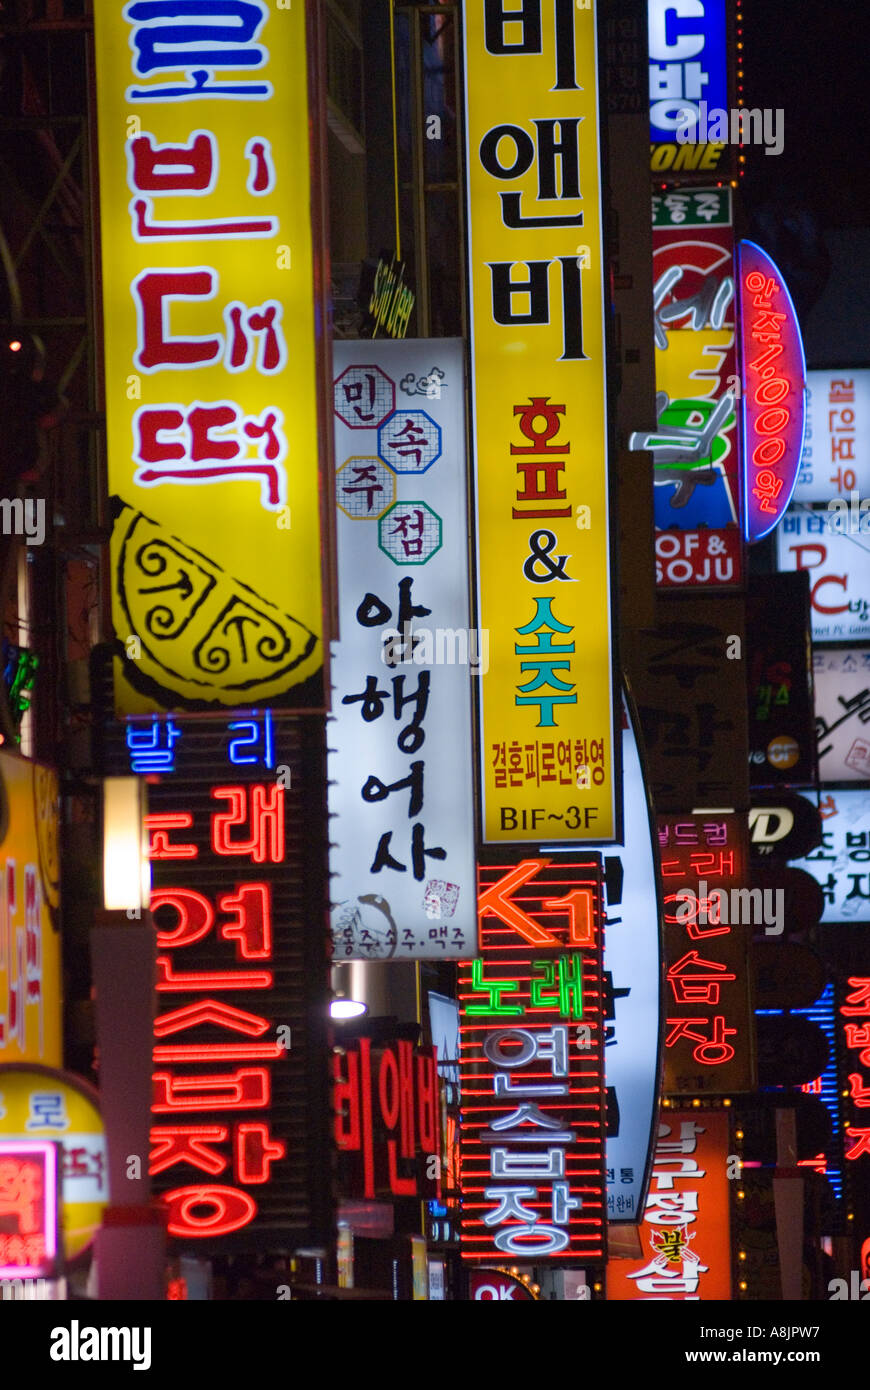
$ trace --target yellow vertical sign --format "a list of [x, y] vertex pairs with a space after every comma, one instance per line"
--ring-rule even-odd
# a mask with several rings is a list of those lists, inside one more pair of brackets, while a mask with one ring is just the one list
[[61, 1012], [62, 1008], [62, 981], [59, 918], [58, 783], [53, 769], [0, 750], [0, 1064], [27, 1062], [56, 1067], [62, 1060]]
[[490, 669], [481, 686], [481, 755], [485, 841], [608, 840], [616, 834], [604, 326], [604, 302], [595, 3], [581, 9], [570, 0], [467, 0], [465, 14], [470, 252], [480, 625], [490, 631]]
[[246, 3], [174, 6], [142, 0], [122, 5], [99, 0], [95, 7], [109, 484], [113, 500], [113, 616], [117, 642], [116, 706], [119, 713], [232, 707], [266, 702], [293, 707], [301, 689], [323, 667], [323, 640], [314, 294], [306, 56], [306, 4]]

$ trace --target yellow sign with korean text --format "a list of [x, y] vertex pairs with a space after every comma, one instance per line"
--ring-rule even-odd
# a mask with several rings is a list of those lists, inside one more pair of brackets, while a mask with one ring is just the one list
[[295, 708], [321, 704], [324, 659], [314, 257], [304, 3], [179, 6], [99, 1], [95, 7], [109, 492], [113, 503], [112, 557], [116, 711], [120, 714], [229, 708], [265, 704]]
[[513, 10], [494, 0], [469, 0], [464, 8], [468, 146], [467, 153], [480, 627], [489, 631], [490, 665], [480, 690], [483, 839], [488, 842], [608, 841], [618, 833], [618, 741], [614, 737], [604, 301], [595, 2], [589, 8], [532, 0]]
[[54, 1067], [62, 1061], [62, 982], [59, 919], [58, 782], [53, 769], [0, 750], [0, 1064], [31, 1062]]
[[0, 1066], [0, 1139], [13, 1141], [50, 1140], [58, 1145], [61, 1178], [60, 1227], [65, 1260], [70, 1262], [85, 1252], [92, 1242], [109, 1199], [106, 1137], [100, 1112], [98, 1094], [85, 1080], [71, 1073], [40, 1066]]

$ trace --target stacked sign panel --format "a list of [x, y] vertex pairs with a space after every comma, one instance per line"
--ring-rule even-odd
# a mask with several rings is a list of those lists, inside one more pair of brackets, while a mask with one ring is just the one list
[[727, 1115], [711, 1111], [669, 1111], [660, 1127], [651, 1186], [640, 1231], [643, 1250], [640, 1260], [611, 1259], [607, 1268], [607, 1298], [611, 1300], [672, 1301], [727, 1300], [731, 1297], [730, 1196], [728, 1176], [729, 1128]]
[[727, 173], [729, 164], [728, 135], [722, 132], [713, 114], [729, 108], [726, 15], [726, 0], [693, 0], [687, 4], [675, 4], [665, 0], [648, 0], [649, 78], [651, 169], [657, 178], [713, 177]]
[[58, 915], [59, 901], [58, 785], [56, 774], [46, 766], [0, 750], [0, 1064], [31, 1062], [47, 1066], [58, 1066], [62, 1056], [61, 1001], [61, 950]]
[[632, 434], [631, 448], [649, 450], [653, 455], [657, 569], [657, 582], [664, 587], [708, 586], [717, 587], [738, 584], [741, 575], [740, 492], [736, 404], [739, 387], [736, 334], [733, 225], [729, 188], [675, 190], [653, 196], [654, 303], [656, 346], [656, 429]]
[[535, 842], [538, 838], [613, 841], [618, 829], [618, 766], [611, 667], [610, 562], [601, 197], [595, 3], [584, 9], [534, 0], [510, 12], [492, 0], [476, 0], [464, 7], [473, 411], [476, 468], [480, 625], [490, 633], [490, 671], [481, 691], [481, 758], [483, 837], [486, 842]]
[[853, 491], [858, 491], [859, 500], [870, 497], [870, 369], [843, 368], [824, 371], [812, 370], [807, 373], [807, 417], [802, 457], [793, 499], [802, 502], [817, 502], [835, 498], [850, 499]]
[[245, 702], [322, 707], [323, 638], [313, 255], [310, 204], [305, 6], [279, 7], [256, 1], [207, 13], [207, 7], [140, 4], [96, 7], [109, 491], [113, 496], [112, 579], [116, 653], [116, 709], [123, 714], [160, 709], [226, 709]]
[[325, 817], [322, 811], [325, 764], [320, 721], [278, 721], [267, 711], [235, 711], [235, 717], [194, 726], [158, 716], [113, 730], [108, 756], [112, 770], [149, 776], [147, 824], [152, 875], [151, 907], [157, 932], [157, 974], [150, 1171], [154, 1190], [169, 1208], [169, 1234], [195, 1248], [250, 1248], [251, 1238], [301, 1243], [324, 1238], [328, 1225], [330, 1175], [321, 1161], [330, 1137]]
[[531, 1259], [602, 1260], [606, 1222], [604, 1090], [603, 912], [600, 862], [591, 856], [587, 862], [542, 858], [483, 866], [480, 870], [480, 955], [460, 966], [461, 1189], [462, 1193], [461, 1252], [467, 1260]]
[[471, 791], [471, 687], [487, 670], [487, 636], [469, 628], [463, 348], [459, 340], [337, 343], [334, 357], [340, 633], [332, 662], [334, 716], [329, 723], [333, 925], [336, 958], [460, 958], [476, 949], [474, 830]]
[[670, 1095], [750, 1091], [754, 1086], [752, 1013], [750, 1008], [748, 955], [752, 930], [762, 931], [764, 899], [759, 890], [746, 890], [748, 832], [744, 816], [711, 812], [706, 815], [659, 818], [662, 878], [665, 890], [666, 1031], [664, 1091]]

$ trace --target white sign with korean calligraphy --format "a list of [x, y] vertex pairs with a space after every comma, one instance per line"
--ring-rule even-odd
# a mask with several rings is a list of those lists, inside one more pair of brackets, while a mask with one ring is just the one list
[[472, 681], [487, 671], [487, 635], [470, 631], [463, 345], [459, 339], [336, 342], [334, 349], [334, 402], [340, 637], [334, 649], [332, 716], [328, 726], [331, 829], [330, 885], [335, 959], [466, 958], [477, 951], [471, 735]]
[[[840, 791], [823, 791], [819, 804], [822, 818], [823, 843], [805, 858], [792, 861], [793, 865], [806, 870], [821, 883], [825, 904], [821, 921], [835, 923], [870, 922], [870, 790], [845, 790]], [[806, 797], [815, 804], [813, 796]]]
[[848, 498], [856, 488], [862, 498], [870, 497], [870, 369], [842, 369], [825, 371], [808, 371], [807, 376], [807, 411], [805, 437], [797, 483], [793, 495], [793, 501], [825, 502], [836, 497]]

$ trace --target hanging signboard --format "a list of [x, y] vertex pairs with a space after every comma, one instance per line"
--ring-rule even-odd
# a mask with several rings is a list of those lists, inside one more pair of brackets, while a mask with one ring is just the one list
[[738, 284], [741, 343], [744, 538], [750, 543], [760, 540], [777, 525], [787, 508], [795, 486], [802, 453], [806, 408], [806, 365], [799, 322], [785, 280], [770, 256], [754, 243], [743, 239], [738, 246]]
[[[313, 721], [284, 721], [275, 735], [274, 767], [263, 765], [262, 727], [239, 721], [227, 741], [236, 758], [231, 777], [223, 767], [199, 768], [197, 779], [162, 778], [149, 785], [147, 825], [152, 873], [151, 909], [157, 930], [157, 1012], [154, 1022], [154, 1064], [150, 1168], [153, 1187], [168, 1209], [168, 1234], [193, 1244], [207, 1240], [210, 1250], [247, 1248], [258, 1233], [301, 1244], [324, 1238], [329, 1222], [329, 1176], [321, 1161], [329, 1141], [328, 973], [326, 951], [325, 761]], [[182, 744], [190, 758], [199, 733], [211, 744], [213, 729], [185, 727]]]
[[480, 867], [480, 955], [459, 970], [461, 1115], [460, 1130], [462, 1211], [461, 1254], [467, 1261], [514, 1259], [602, 1260], [606, 1228], [603, 994], [601, 872], [598, 860], [569, 863], [555, 856]]
[[[805, 857], [793, 861], [795, 865], [809, 872], [821, 885], [825, 901], [822, 922], [854, 923], [870, 922], [870, 790], [824, 790], [818, 802], [822, 820], [822, 844]], [[806, 799], [815, 804], [815, 797]]]
[[600, 155], [595, 2], [585, 9], [533, 0], [514, 12], [489, 2], [464, 5], [473, 423], [476, 466], [479, 622], [490, 634], [490, 673], [482, 683], [480, 713], [483, 840], [494, 842], [611, 841], [618, 835], [618, 751], [614, 738], [610, 542]]
[[469, 629], [463, 350], [459, 339], [337, 344], [335, 350], [336, 505], [339, 563], [340, 639], [333, 652], [333, 716], [329, 724], [329, 793], [334, 946], [337, 958], [457, 958], [477, 950], [471, 733], [472, 683], [485, 680], [489, 656], [488, 633]]
[[[859, 1238], [868, 1228], [868, 1179], [870, 1175], [870, 1044], [870, 975], [848, 975], [839, 1010], [843, 1061], [843, 1092], [841, 1098], [844, 1127], [845, 1172], [852, 1200], [857, 1208], [861, 1225], [856, 1233]], [[861, 1253], [861, 1277], [870, 1280], [870, 1240], [865, 1238]], [[865, 1300], [870, 1292], [870, 1283], [860, 1285]]]
[[231, 708], [243, 703], [323, 707], [323, 624], [321, 494], [315, 282], [305, 4], [283, 7], [255, 1], [207, 12], [207, 6], [143, 4], [95, 6], [109, 487], [115, 504], [111, 548], [117, 713]]
[[59, 899], [58, 786], [56, 774], [48, 767], [0, 750], [0, 1064], [26, 1062], [55, 1066], [62, 1061], [61, 994], [61, 952], [58, 915]]
[[434, 1198], [438, 1194], [440, 1166], [440, 1103], [436, 1050], [414, 1046], [409, 1040], [395, 1039], [374, 1047], [370, 1038], [364, 1037], [342, 1044], [333, 1057], [335, 1123], [334, 1132], [341, 1165], [340, 1189], [343, 1195], [369, 1199], [382, 1196], [385, 1200]]
[[[693, 172], [705, 175], [726, 173], [729, 168], [727, 134], [723, 143], [717, 128], [707, 119], [708, 114], [729, 108], [726, 26], [726, 0], [694, 0], [689, 4], [676, 4], [663, 0], [648, 0], [649, 82], [651, 153], [651, 170], [657, 178], [667, 179], [671, 174], [682, 180]], [[678, 141], [678, 130], [691, 138]]]
[[[654, 306], [656, 351], [656, 424], [654, 430], [632, 433], [628, 447], [652, 452], [658, 562], [657, 581], [664, 584], [738, 584], [741, 572], [739, 521], [740, 495], [736, 404], [739, 388], [736, 336], [734, 249], [730, 189], [682, 190], [653, 199]], [[675, 549], [675, 542], [685, 531], [684, 554]]]
[[857, 491], [858, 501], [870, 498], [870, 369], [841, 368], [825, 371], [811, 370], [807, 372], [807, 412], [804, 444], [798, 477], [793, 496], [793, 501], [824, 503], [836, 497], [850, 500]]
[[[67, 1072], [34, 1065], [0, 1066], [0, 1142], [18, 1145], [31, 1141], [53, 1146], [58, 1154], [60, 1244], [65, 1265], [87, 1251], [101, 1223], [103, 1211], [109, 1199], [106, 1140], [96, 1090], [80, 1078]], [[0, 1221], [0, 1265], [28, 1252], [14, 1245], [10, 1251], [8, 1238], [16, 1233]]]
[[870, 520], [865, 516], [860, 527], [838, 529], [833, 523], [836, 513], [814, 511], [802, 504], [788, 509], [777, 532], [778, 568], [782, 571], [800, 569], [809, 571], [812, 632], [813, 642], [863, 641], [870, 638]]
[[833, 650], [816, 647], [813, 653], [813, 665], [815, 700], [815, 724], [818, 747], [819, 777], [823, 784], [870, 781], [870, 651], [861, 649]]
[[609, 1301], [666, 1301], [730, 1300], [732, 1292], [730, 1235], [729, 1128], [728, 1116], [712, 1111], [666, 1111], [665, 1122], [660, 1125], [651, 1186], [640, 1231], [644, 1254], [639, 1260], [611, 1259], [607, 1264], [606, 1295]]
[[49, 1141], [21, 1141], [13, 1143], [0, 1139], [0, 1279], [52, 1276], [55, 1272], [58, 1243], [58, 1149]]
[[750, 995], [749, 950], [753, 931], [782, 935], [783, 925], [773, 893], [747, 889], [748, 830], [745, 818], [736, 814], [712, 813], [659, 818], [662, 881], [664, 889], [666, 994], [664, 1092], [669, 1095], [719, 1094], [753, 1090], [755, 1085], [753, 1016]]

